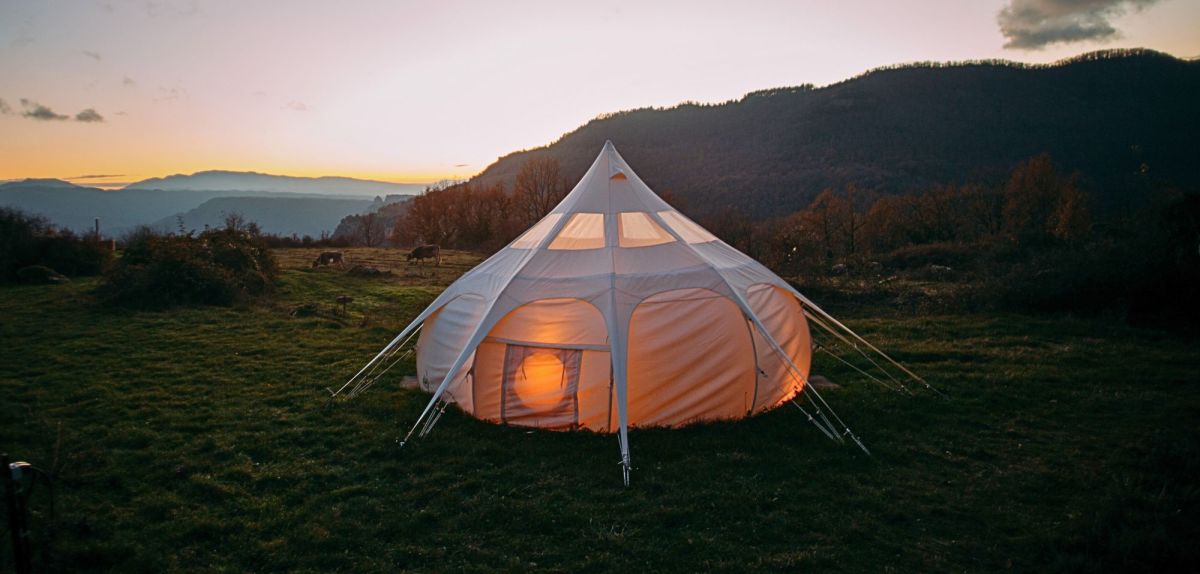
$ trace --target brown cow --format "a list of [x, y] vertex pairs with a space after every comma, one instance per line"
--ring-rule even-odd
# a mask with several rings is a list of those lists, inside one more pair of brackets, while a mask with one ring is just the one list
[[339, 266], [344, 266], [344, 257], [342, 252], [334, 251], [327, 251], [321, 253], [312, 263], [313, 268], [330, 265], [335, 263]]
[[407, 256], [407, 261], [417, 260], [420, 265], [424, 259], [434, 259], [435, 265], [440, 266], [441, 259], [440, 246], [433, 244], [422, 245], [412, 250]]

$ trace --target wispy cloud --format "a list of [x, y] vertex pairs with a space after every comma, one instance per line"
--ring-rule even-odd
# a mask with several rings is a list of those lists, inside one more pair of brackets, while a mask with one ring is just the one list
[[[23, 98], [19, 100], [23, 110], [20, 115], [26, 118], [41, 121], [64, 121], [71, 120], [72, 116], [58, 113], [49, 107], [28, 99]], [[104, 122], [104, 117], [93, 108], [87, 108], [75, 114], [74, 120], [78, 122], [91, 123]], [[11, 110], [6, 103], [0, 100], [0, 113], [9, 114]]]
[[24, 117], [41, 121], [57, 121], [70, 119], [69, 116], [56, 113], [50, 108], [33, 101], [23, 98], [19, 101], [24, 109], [21, 115]]
[[75, 116], [76, 121], [89, 123], [96, 122], [103, 122], [104, 118], [92, 108], [88, 108], [79, 112]]
[[100, 53], [94, 51], [84, 50], [83, 49], [82, 54], [98, 62], [103, 59]]
[[284, 106], [284, 109], [300, 112], [305, 112], [309, 110], [307, 106], [304, 102], [292, 100]]
[[4, 99], [0, 99], [0, 115], [8, 115], [12, 114], [12, 109]]
[[1037, 50], [1056, 43], [1068, 43], [1092, 40], [1103, 41], [1114, 39], [1120, 36], [1120, 31], [1113, 26], [1112, 20], [1132, 10], [1140, 11], [1159, 0], [1012, 0], [998, 15], [997, 20], [1001, 33], [1006, 39], [1005, 48], [1031, 50]]
[[122, 81], [122, 85], [127, 87], [131, 87], [136, 86], [136, 81], [128, 76], [124, 76]]
[[159, 88], [160, 95], [153, 100], [157, 102], [172, 102], [182, 100], [187, 98], [187, 92], [185, 89], [178, 87], [173, 87], [171, 88]]
[[151, 17], [156, 17], [165, 15], [178, 16], [189, 16], [199, 13], [200, 9], [198, 3], [194, 0], [173, 1], [171, 0], [147, 0], [144, 4], [145, 13]]
[[34, 36], [30, 35], [29, 30], [33, 25], [33, 19], [30, 17], [24, 17], [18, 26], [17, 34], [15, 38], [9, 42], [9, 47], [17, 48], [29, 45], [35, 42]]
[[63, 178], [69, 180], [81, 180], [102, 179], [106, 179], [118, 177], [124, 177], [126, 174], [87, 174], [71, 177]]

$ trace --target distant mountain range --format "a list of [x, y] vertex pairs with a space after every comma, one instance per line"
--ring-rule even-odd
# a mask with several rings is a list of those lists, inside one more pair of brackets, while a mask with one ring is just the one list
[[343, 177], [299, 177], [264, 174], [253, 172], [238, 172], [213, 170], [199, 172], [188, 175], [178, 174], [160, 178], [151, 178], [128, 185], [124, 189], [129, 190], [200, 191], [245, 191], [298, 193], [373, 197], [377, 195], [421, 193], [426, 184], [403, 184]]
[[580, 178], [607, 139], [613, 142], [642, 178], [659, 192], [671, 192], [693, 215], [705, 215], [730, 206], [760, 218], [784, 214], [806, 207], [824, 188], [854, 185], [887, 193], [901, 193], [940, 183], [999, 182], [1022, 159], [1048, 152], [1062, 170], [1081, 173], [1081, 187], [1094, 194], [1101, 206], [1118, 205], [1151, 184], [1200, 187], [1200, 63], [1145, 50], [1093, 52], [1052, 65], [1027, 65], [993, 61], [955, 64], [924, 64], [876, 70], [820, 89], [809, 86], [765, 90], [719, 105], [686, 104], [667, 109], [642, 109], [601, 116], [544, 147], [505, 155], [473, 179], [478, 182], [513, 181], [523, 162], [544, 155], [558, 159], [568, 185]]
[[256, 222], [269, 233], [319, 236], [322, 231], [333, 232], [342, 218], [371, 208], [375, 197], [410, 195], [421, 191], [425, 185], [391, 183], [340, 177], [308, 178], [222, 171], [210, 171], [145, 180], [114, 191], [80, 186], [58, 179], [28, 179], [0, 184], [0, 205], [15, 207], [45, 217], [56, 225], [75, 230], [91, 230], [97, 216], [106, 235], [117, 235], [140, 224], [175, 230], [181, 216], [186, 229], [201, 229], [205, 225], [218, 225], [227, 213], [237, 212]]
[[343, 218], [368, 211], [375, 206], [373, 200], [362, 198], [348, 198], [283, 194], [273, 194], [269, 196], [249, 197], [221, 197], [210, 199], [199, 206], [180, 215], [164, 218], [154, 223], [153, 227], [166, 231], [176, 231], [182, 224], [183, 230], [201, 230], [207, 227], [220, 227], [228, 214], [236, 213], [257, 224], [265, 231], [276, 234], [319, 237], [323, 232], [334, 233]]

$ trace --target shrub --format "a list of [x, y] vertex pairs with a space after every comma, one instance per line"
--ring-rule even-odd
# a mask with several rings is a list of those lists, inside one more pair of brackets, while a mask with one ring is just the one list
[[20, 282], [28, 284], [60, 284], [68, 281], [69, 279], [48, 267], [40, 265], [33, 265], [19, 269], [16, 273], [17, 278]]
[[245, 301], [270, 291], [277, 271], [275, 260], [259, 236], [249, 231], [234, 229], [219, 229], [206, 231], [198, 235], [158, 235], [143, 227], [126, 238], [123, 256], [107, 275], [100, 292], [107, 301], [122, 306], [156, 308], [180, 305], [227, 305]]
[[1128, 259], [1121, 256], [1125, 249], [1113, 244], [1094, 243], [1081, 248], [1060, 248], [1038, 252], [993, 277], [987, 288], [1001, 306], [1018, 310], [1041, 312], [1064, 311], [1086, 313], [1094, 313], [1117, 304], [1127, 296], [1130, 269]]
[[15, 280], [17, 270], [31, 266], [45, 266], [65, 275], [74, 276], [95, 275], [101, 273], [111, 258], [111, 253], [104, 245], [87, 237], [81, 237], [68, 230], [57, 230], [42, 218], [7, 208], [0, 208], [0, 282]]
[[966, 267], [975, 262], [984, 250], [982, 245], [951, 242], [927, 243], [900, 248], [880, 258], [881, 263], [890, 269], [903, 270], [928, 268], [932, 265], [947, 266], [954, 268]]
[[113, 256], [107, 244], [84, 237], [80, 237], [69, 231], [64, 230], [42, 238], [40, 249], [40, 260], [42, 264], [68, 276], [88, 276], [101, 274]]
[[0, 281], [10, 281], [16, 278], [15, 274], [18, 269], [37, 263], [38, 237], [48, 229], [48, 225], [44, 219], [31, 216], [17, 210], [6, 208], [0, 208]]

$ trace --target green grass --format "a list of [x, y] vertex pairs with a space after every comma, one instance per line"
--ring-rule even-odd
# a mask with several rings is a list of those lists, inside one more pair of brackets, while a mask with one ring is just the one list
[[[94, 280], [58, 287], [0, 287], [0, 449], [56, 472], [58, 519], [50, 566], [65, 571], [614, 571], [725, 571], [770, 570], [896, 571], [1195, 570], [1200, 490], [1200, 345], [1163, 332], [1140, 330], [1101, 320], [1003, 315], [873, 317], [870, 308], [849, 312], [848, 322], [946, 391], [952, 399], [892, 393], [821, 360], [815, 368], [843, 386], [824, 395], [873, 451], [873, 457], [826, 439], [791, 407], [739, 422], [632, 433], [633, 483], [622, 487], [615, 438], [587, 433], [554, 433], [499, 427], [449, 411], [429, 438], [400, 449], [396, 442], [426, 404], [427, 396], [385, 381], [351, 402], [326, 409], [328, 387], [340, 385], [475, 258], [452, 253], [444, 270], [415, 272], [395, 261], [390, 279], [355, 279], [333, 270], [308, 270], [309, 251], [283, 252], [285, 270], [272, 302], [252, 307], [138, 312], [100, 308], [89, 296]], [[290, 310], [307, 302], [321, 305], [315, 316], [293, 317]], [[334, 313], [334, 297], [352, 295], [348, 317]], [[350, 253], [350, 258], [386, 257], [379, 250]], [[411, 363], [392, 371], [412, 374]]]

